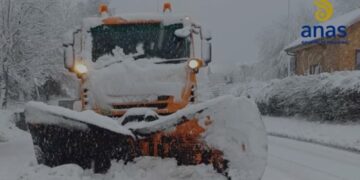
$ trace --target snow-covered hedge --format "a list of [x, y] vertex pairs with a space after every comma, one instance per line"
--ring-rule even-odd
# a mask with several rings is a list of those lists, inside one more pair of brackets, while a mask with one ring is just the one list
[[304, 76], [299, 76], [289, 77], [282, 80], [274, 80], [261, 89], [261, 93], [257, 93], [256, 97], [256, 101], [261, 111], [265, 115], [292, 116], [297, 114], [307, 116], [314, 116], [326, 120], [353, 120], [360, 119], [360, 72], [354, 71], [352, 72], [338, 72], [330, 74], [326, 73], [320, 75]]

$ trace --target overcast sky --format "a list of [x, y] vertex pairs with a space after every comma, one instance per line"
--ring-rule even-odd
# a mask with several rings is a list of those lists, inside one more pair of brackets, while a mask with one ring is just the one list
[[[252, 63], [258, 61], [257, 52], [258, 51], [257, 44], [257, 36], [261, 29], [270, 24], [281, 16], [287, 16], [288, 8], [288, 0], [171, 0], [174, 12], [188, 14], [198, 21], [207, 26], [211, 30], [213, 37], [214, 59], [216, 63], [236, 64], [245, 63]], [[154, 12], [157, 12], [158, 2], [162, 5], [163, 0], [112, 0], [111, 5], [112, 8], [116, 8], [118, 13]], [[290, 0], [295, 4], [294, 2], [304, 0]]]

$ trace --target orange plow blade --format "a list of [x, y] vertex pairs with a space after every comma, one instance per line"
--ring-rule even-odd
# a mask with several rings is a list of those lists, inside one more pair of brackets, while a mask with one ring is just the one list
[[257, 180], [261, 178], [265, 169], [267, 152], [266, 133], [257, 108], [253, 102], [245, 98], [236, 98], [228, 96], [218, 98], [207, 102], [189, 106], [171, 115], [165, 116], [158, 116], [150, 122], [140, 121], [123, 124], [118, 121], [89, 112], [75, 112], [57, 107], [50, 107], [46, 105], [37, 103], [30, 103], [26, 109], [26, 120], [30, 130], [39, 163], [52, 167], [70, 163], [77, 164], [86, 169], [93, 168], [95, 172], [105, 173], [110, 168], [112, 159], [128, 163], [141, 156], [150, 156], [162, 158], [174, 158], [180, 165], [197, 165], [202, 164], [211, 165], [215, 171], [229, 179], [238, 180], [242, 179], [251, 180]]

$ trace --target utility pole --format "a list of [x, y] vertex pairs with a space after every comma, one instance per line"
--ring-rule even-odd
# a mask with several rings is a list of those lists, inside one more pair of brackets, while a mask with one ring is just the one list
[[9, 49], [10, 47], [10, 42], [12, 46], [13, 41], [12, 36], [10, 32], [10, 28], [11, 28], [10, 24], [11, 8], [11, 0], [8, 0], [7, 9], [6, 26], [4, 31], [5, 35], [5, 39], [7, 39], [5, 43], [7, 43], [5, 50], [5, 55], [2, 64], [2, 76], [3, 74], [2, 80], [1, 97], [1, 105], [2, 109], [6, 109], [7, 107], [8, 100], [9, 86], [9, 69], [8, 64], [10, 53], [11, 53]]
[[160, 13], [160, 0], [157, 0], [157, 12]]
[[[291, 39], [291, 14], [290, 16], [291, 10], [291, 0], [288, 0], [288, 35], [287, 39], [288, 38], [287, 42], [290, 43]], [[290, 57], [288, 60], [288, 76], [291, 76], [292, 74], [292, 64], [291, 66], [292, 62], [292, 58], [294, 57]]]

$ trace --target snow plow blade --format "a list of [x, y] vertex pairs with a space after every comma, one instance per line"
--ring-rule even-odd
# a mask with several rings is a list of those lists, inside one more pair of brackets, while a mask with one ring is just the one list
[[110, 168], [112, 160], [122, 161], [128, 163], [140, 156], [153, 156], [161, 158], [175, 158], [179, 165], [197, 165], [201, 164], [212, 165], [215, 171], [232, 180], [260, 180], [265, 170], [267, 155], [267, 147], [266, 132], [257, 107], [251, 100], [244, 98], [237, 98], [230, 96], [225, 96], [207, 102], [189, 106], [173, 114], [166, 116], [159, 116], [156, 120], [150, 121], [133, 122], [122, 125], [126, 116], [118, 121], [102, 116], [90, 111], [80, 113], [57, 107], [53, 107], [40, 103], [29, 103], [25, 109], [26, 119], [33, 141], [38, 162], [51, 167], [72, 163], [77, 164], [86, 169], [93, 169], [97, 173], [105, 173]]

